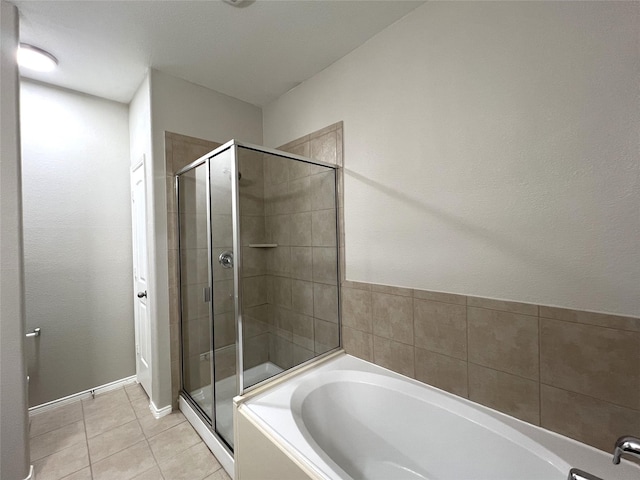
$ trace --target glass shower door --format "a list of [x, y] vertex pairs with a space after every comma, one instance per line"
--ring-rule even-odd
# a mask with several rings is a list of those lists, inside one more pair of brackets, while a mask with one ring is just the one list
[[191, 397], [208, 418], [213, 418], [212, 371], [212, 332], [209, 309], [210, 278], [209, 263], [207, 164], [202, 164], [178, 176], [178, 192], [180, 268], [183, 388]]
[[212, 282], [213, 286], [212, 305], [214, 352], [214, 395], [215, 401], [214, 430], [233, 448], [232, 398], [237, 395], [236, 364], [236, 329], [234, 283], [237, 277], [237, 257], [234, 252], [233, 211], [233, 202], [234, 188], [233, 173], [235, 169], [232, 147], [210, 158], [210, 197]]

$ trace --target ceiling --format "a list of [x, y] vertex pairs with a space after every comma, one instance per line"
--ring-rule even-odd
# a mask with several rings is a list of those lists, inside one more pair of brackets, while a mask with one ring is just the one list
[[58, 58], [60, 67], [54, 72], [46, 74], [21, 71], [25, 77], [121, 102], [128, 103], [150, 67], [259, 106], [267, 104], [336, 61], [424, 2], [393, 0], [286, 0], [245, 0], [239, 8], [218, 0], [144, 1], [46, 1], [15, 0], [20, 12], [21, 41], [45, 49]]

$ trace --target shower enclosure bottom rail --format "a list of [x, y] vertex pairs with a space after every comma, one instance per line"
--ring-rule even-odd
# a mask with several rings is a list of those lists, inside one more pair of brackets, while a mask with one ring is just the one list
[[179, 408], [182, 413], [211, 451], [224, 469], [231, 478], [234, 478], [234, 459], [233, 455], [228, 448], [211, 430], [209, 425], [201, 418], [199, 413], [192, 407], [189, 401], [185, 397], [182, 392], [179, 397]]

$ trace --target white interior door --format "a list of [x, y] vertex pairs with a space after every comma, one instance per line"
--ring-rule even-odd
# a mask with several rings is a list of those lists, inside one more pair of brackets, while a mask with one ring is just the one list
[[137, 379], [151, 399], [151, 343], [150, 320], [148, 301], [148, 263], [146, 225], [146, 200], [145, 177], [145, 164], [144, 159], [132, 170], [131, 179], [133, 256], [134, 288], [136, 351], [136, 369]]

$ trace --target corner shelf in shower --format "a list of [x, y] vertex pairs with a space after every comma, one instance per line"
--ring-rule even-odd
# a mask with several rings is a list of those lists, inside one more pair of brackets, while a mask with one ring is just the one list
[[252, 248], [274, 248], [278, 247], [278, 244], [249, 244], [249, 247]]

